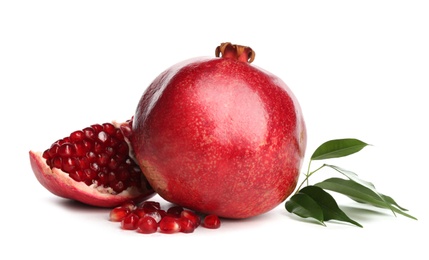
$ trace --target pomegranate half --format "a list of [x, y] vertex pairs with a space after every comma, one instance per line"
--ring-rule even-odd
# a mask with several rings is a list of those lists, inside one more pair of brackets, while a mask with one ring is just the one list
[[68, 136], [53, 143], [50, 148], [42, 152], [29, 151], [30, 161], [32, 169], [38, 181], [48, 190], [54, 194], [61, 197], [75, 200], [89, 205], [103, 207], [114, 207], [120, 205], [129, 200], [142, 200], [152, 197], [154, 193], [138, 166], [135, 162], [126, 136], [131, 132], [129, 121], [122, 124], [96, 124], [74, 132]]
[[140, 99], [133, 121], [131, 142], [137, 161], [150, 184], [159, 195], [168, 201], [204, 213], [229, 218], [245, 218], [258, 215], [270, 210], [286, 199], [295, 188], [306, 146], [306, 130], [300, 106], [292, 92], [282, 80], [274, 75], [250, 64], [256, 54], [248, 47], [224, 43], [216, 48], [216, 58], [196, 58], [182, 62], [171, 67], [159, 75], [149, 86]]

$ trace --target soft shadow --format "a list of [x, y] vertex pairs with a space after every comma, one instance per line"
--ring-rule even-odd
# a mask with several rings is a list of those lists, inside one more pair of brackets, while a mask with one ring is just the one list
[[[356, 221], [365, 227], [365, 223], [370, 223], [368, 222], [375, 221], [381, 217], [392, 216], [393, 213], [388, 210], [382, 211], [383, 209], [374, 208], [376, 209], [370, 209], [362, 207], [346, 206], [340, 206], [341, 210], [343, 210], [346, 215], [355, 221]], [[302, 218], [294, 214], [290, 213], [285, 210], [279, 214], [286, 216], [294, 221], [298, 221], [304, 223], [315, 224], [323, 227], [329, 225], [329, 223], [338, 223], [343, 225], [356, 226], [352, 224], [347, 222], [333, 220], [325, 221], [325, 225], [324, 225], [312, 218]]]
[[354, 220], [359, 222], [362, 221], [367, 221], [374, 220], [374, 217], [381, 217], [392, 216], [393, 214], [392, 212], [387, 209], [386, 209], [382, 212], [383, 209], [378, 210], [376, 209], [370, 209], [361, 207], [345, 206], [341, 206], [341, 208], [348, 216]]
[[325, 227], [327, 227], [324, 225], [312, 218], [302, 218], [294, 214], [288, 212], [288, 211], [285, 210], [280, 213], [280, 214], [293, 220], [294, 221], [302, 222], [303, 223], [314, 224], [318, 226]]
[[56, 198], [55, 199], [54, 203], [67, 210], [75, 212], [79, 212], [92, 213], [96, 212], [98, 213], [102, 213], [110, 211], [110, 209], [108, 208], [104, 208], [92, 206], [82, 203], [78, 201], [68, 199]]

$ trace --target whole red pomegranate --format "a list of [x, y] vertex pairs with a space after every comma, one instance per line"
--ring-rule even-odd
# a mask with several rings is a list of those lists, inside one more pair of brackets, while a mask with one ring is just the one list
[[149, 182], [156, 192], [166, 200], [197, 211], [229, 218], [246, 218], [264, 213], [281, 203], [295, 189], [306, 145], [306, 129], [300, 107], [292, 92], [280, 78], [250, 64], [256, 55], [251, 48], [223, 42], [216, 50], [216, 58], [199, 58], [188, 60], [173, 66], [162, 73], [152, 82], [141, 98], [136, 111], [132, 128], [133, 134], [130, 140], [136, 155], [137, 161]]
[[126, 136], [131, 133], [130, 121], [120, 124], [114, 124], [108, 123], [92, 125], [81, 130], [75, 131], [68, 136], [58, 140], [43, 152], [29, 151], [30, 161], [33, 172], [40, 183], [48, 190], [58, 196], [78, 201], [90, 205], [102, 207], [114, 207], [120, 205], [129, 200], [142, 200], [152, 197], [154, 193], [135, 161]]

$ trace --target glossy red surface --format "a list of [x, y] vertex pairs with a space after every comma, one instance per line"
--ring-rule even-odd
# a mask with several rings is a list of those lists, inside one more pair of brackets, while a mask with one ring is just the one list
[[184, 62], [172, 67], [160, 75], [149, 87], [141, 99], [136, 112], [133, 126], [134, 138], [132, 142], [138, 161], [150, 183], [159, 194], [167, 200], [198, 211], [231, 218], [244, 218], [264, 213], [281, 203], [295, 188], [306, 143], [306, 131], [299, 104], [287, 86], [275, 76], [247, 63], [224, 58], [196, 59]]

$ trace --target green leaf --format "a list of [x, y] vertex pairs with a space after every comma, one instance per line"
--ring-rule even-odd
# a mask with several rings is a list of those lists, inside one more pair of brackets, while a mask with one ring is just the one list
[[357, 139], [347, 138], [349, 139], [339, 139], [331, 140], [326, 142], [321, 145], [316, 149], [311, 157], [311, 160], [320, 160], [333, 158], [337, 158], [347, 156], [356, 153], [369, 144], [367, 144]]
[[288, 212], [295, 214], [303, 218], [312, 218], [318, 221], [320, 224], [325, 225], [323, 219], [323, 212], [320, 206], [308, 195], [304, 193], [296, 193], [285, 203], [285, 207]]
[[303, 193], [309, 196], [319, 205], [322, 210], [323, 214], [323, 220], [326, 221], [332, 220], [332, 219], [340, 221], [348, 222], [352, 224], [357, 226], [362, 227], [362, 225], [348, 217], [338, 206], [334, 198], [328, 193], [321, 188], [316, 186], [307, 186], [298, 192]]
[[390, 197], [386, 195], [381, 194], [384, 199], [384, 201], [385, 201], [395, 206], [403, 211], [408, 211], [408, 210], [400, 206]]
[[352, 199], [358, 202], [372, 205], [378, 207], [392, 210], [392, 211], [413, 219], [417, 219], [416, 218], [404, 212], [406, 210], [398, 205], [391, 197], [375, 192], [371, 189], [352, 180], [347, 180], [339, 178], [330, 178], [314, 185], [326, 190], [330, 190], [347, 196]]
[[381, 196], [376, 190], [374, 185], [370, 182], [360, 179], [357, 174], [353, 172], [334, 165], [325, 164], [325, 166], [329, 167], [333, 169], [342, 174], [351, 180], [364, 186], [371, 190], [375, 193], [379, 195], [380, 198]]
[[388, 203], [382, 195], [376, 190], [374, 185], [370, 182], [360, 179], [356, 173], [346, 170], [337, 166], [324, 164], [326, 165], [325, 166], [329, 167], [335, 170], [349, 178], [350, 180], [355, 182], [369, 189], [375, 194], [376, 194], [381, 201], [384, 202], [384, 207], [387, 208], [391, 209], [392, 212], [395, 216], [395, 211], [394, 211], [392, 206]]

